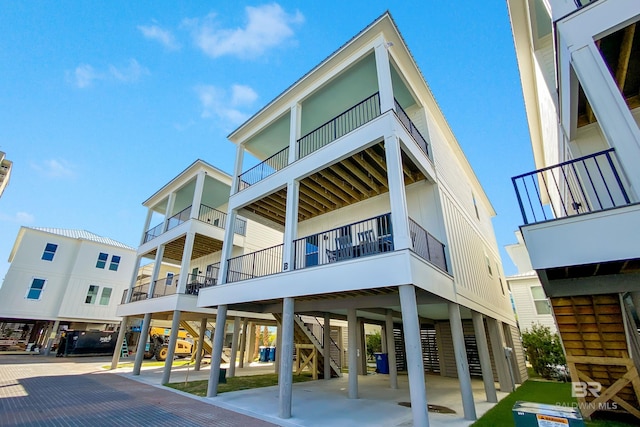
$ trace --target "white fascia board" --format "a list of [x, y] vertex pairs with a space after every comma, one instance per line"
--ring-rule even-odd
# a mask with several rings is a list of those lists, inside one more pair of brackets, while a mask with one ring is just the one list
[[408, 259], [408, 250], [393, 252], [362, 258], [271, 275], [243, 281], [223, 284], [201, 289], [198, 298], [198, 306], [205, 307], [210, 307], [222, 304], [233, 304], [311, 295], [355, 291], [363, 289], [372, 289], [412, 283], [411, 271]]
[[494, 307], [488, 307], [478, 302], [477, 299], [471, 298], [458, 294], [456, 302], [460, 305], [482, 314], [489, 318], [495, 319], [513, 326], [517, 325], [514, 314], [509, 303], [508, 309], [502, 310], [498, 310]]
[[152, 313], [171, 312], [177, 310], [184, 312], [193, 312], [211, 315], [215, 314], [214, 310], [197, 306], [197, 299], [194, 295], [176, 294], [133, 302], [126, 304], [121, 304], [117, 306], [116, 315], [121, 317], [130, 316], [143, 315], [147, 313]]
[[392, 111], [388, 112], [361, 126], [356, 130], [332, 142], [253, 185], [231, 196], [229, 202], [229, 210], [235, 210], [248, 205], [257, 200], [286, 186], [288, 182], [306, 177], [342, 159], [346, 158], [383, 139], [385, 135], [391, 134], [394, 130], [393, 126], [397, 123]]
[[455, 290], [453, 277], [434, 266], [411, 251], [409, 251], [410, 257], [409, 261], [412, 279], [411, 283], [420, 288], [452, 302], [456, 300]]
[[640, 247], [638, 243], [640, 239], [640, 204], [628, 206], [592, 213], [562, 218], [545, 222], [521, 227], [533, 268], [537, 270], [552, 268], [640, 258]]
[[229, 174], [202, 160], [198, 159], [175, 177], [159, 189], [155, 193], [142, 203], [143, 206], [148, 207], [152, 207], [167, 197], [171, 192], [176, 191], [192, 180], [196, 178], [200, 170], [204, 170], [208, 176], [231, 187], [232, 183], [232, 178]]

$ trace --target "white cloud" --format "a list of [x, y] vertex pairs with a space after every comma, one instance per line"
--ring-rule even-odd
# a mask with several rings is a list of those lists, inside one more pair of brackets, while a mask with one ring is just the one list
[[202, 107], [201, 118], [211, 118], [220, 121], [225, 127], [229, 127], [238, 125], [245, 121], [250, 115], [242, 110], [243, 107], [249, 107], [258, 98], [256, 93], [251, 87], [240, 85], [233, 85], [229, 91], [210, 85], [199, 85], [195, 89]]
[[11, 222], [23, 225], [33, 223], [35, 220], [35, 215], [25, 212], [18, 212], [13, 215], [9, 215], [0, 213], [0, 221]]
[[247, 6], [245, 10], [246, 14], [246, 26], [242, 28], [230, 29], [219, 28], [216, 21], [216, 14], [210, 14], [202, 20], [196, 19], [185, 20], [184, 24], [192, 29], [192, 35], [197, 46], [201, 48], [206, 54], [214, 58], [226, 55], [231, 55], [243, 58], [254, 58], [264, 53], [267, 49], [276, 47], [294, 36], [293, 26], [301, 24], [304, 20], [304, 16], [298, 11], [292, 14], [286, 13], [278, 3], [268, 5], [253, 7]]
[[95, 70], [91, 65], [85, 64], [80, 64], [74, 71], [70, 76], [73, 81], [78, 88], [85, 88], [91, 86], [94, 80], [103, 78], [99, 73], [98, 74]]
[[148, 69], [140, 65], [135, 59], [130, 59], [128, 66], [118, 68], [112, 65], [109, 66], [109, 72], [115, 79], [126, 83], [138, 81], [142, 76], [150, 74]]
[[73, 167], [69, 162], [63, 159], [47, 159], [38, 164], [34, 163], [30, 164], [33, 169], [50, 178], [70, 178], [75, 176], [75, 171], [74, 173]]
[[144, 37], [150, 40], [154, 40], [160, 42], [166, 49], [171, 50], [177, 50], [181, 48], [180, 44], [176, 41], [174, 35], [168, 30], [162, 28], [157, 25], [152, 25], [146, 26], [140, 25], [136, 28], [142, 33]]
[[126, 83], [130, 83], [137, 82], [142, 76], [150, 74], [149, 70], [141, 65], [134, 59], [130, 59], [126, 66], [118, 67], [113, 65], [109, 65], [107, 70], [103, 72], [97, 70], [92, 66], [88, 64], [81, 64], [72, 72], [67, 72], [67, 77], [70, 82], [80, 89], [88, 88], [96, 81], [114, 81]]

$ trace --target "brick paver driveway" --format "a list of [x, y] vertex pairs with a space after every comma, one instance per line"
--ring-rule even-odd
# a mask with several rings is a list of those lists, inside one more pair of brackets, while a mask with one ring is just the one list
[[59, 358], [36, 355], [0, 355], [0, 426], [77, 426], [81, 427], [116, 426], [239, 426], [272, 426], [273, 424], [231, 411], [167, 390], [142, 383], [102, 370], [100, 366], [110, 364], [106, 358]]

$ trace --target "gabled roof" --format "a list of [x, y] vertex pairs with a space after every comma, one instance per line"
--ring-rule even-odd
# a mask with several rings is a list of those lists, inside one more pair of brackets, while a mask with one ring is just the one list
[[74, 239], [85, 240], [129, 250], [135, 251], [136, 249], [110, 238], [100, 236], [85, 230], [52, 228], [36, 227], [24, 227], [31, 229]]

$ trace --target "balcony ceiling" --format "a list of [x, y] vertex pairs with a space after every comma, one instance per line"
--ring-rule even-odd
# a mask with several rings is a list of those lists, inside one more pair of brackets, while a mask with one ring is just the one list
[[[205, 236], [200, 234], [196, 234], [195, 237], [191, 260], [193, 260], [213, 253], [222, 250], [222, 241]], [[184, 249], [186, 236], [184, 235], [168, 243], [165, 247], [163, 261], [172, 261], [179, 264], [181, 261]], [[145, 255], [148, 257], [155, 257], [156, 251], [155, 249]]]
[[[298, 221], [301, 222], [388, 192], [387, 171], [384, 146], [381, 142], [307, 177], [300, 182], [300, 191], [298, 215]], [[283, 226], [285, 222], [286, 202], [286, 189], [282, 189], [263, 198], [245, 207], [246, 210]], [[403, 166], [405, 186], [426, 178], [416, 165], [403, 153]]]
[[[629, 108], [634, 109], [640, 107], [640, 28], [636, 29], [636, 22], [597, 41], [595, 41], [611, 73], [626, 101]], [[596, 121], [593, 111], [587, 100], [581, 86], [578, 97], [578, 115], [577, 126], [581, 127]]]

